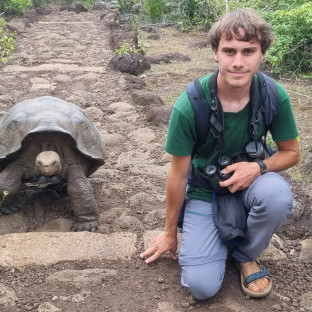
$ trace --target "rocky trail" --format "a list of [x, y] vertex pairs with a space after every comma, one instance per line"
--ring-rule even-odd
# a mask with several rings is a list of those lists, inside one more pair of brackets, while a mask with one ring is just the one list
[[[54, 8], [40, 15], [34, 14], [31, 21], [26, 23], [23, 18], [12, 21], [20, 39], [12, 61], [0, 68], [0, 117], [15, 104], [24, 100], [45, 95], [55, 96], [78, 105], [88, 114], [103, 136], [107, 154], [105, 164], [90, 177], [100, 212], [100, 225], [97, 233], [81, 232], [69, 232], [72, 216], [69, 202], [59, 189], [40, 189], [25, 185], [20, 196], [23, 207], [22, 212], [0, 217], [0, 312], [23, 312], [27, 311], [50, 312], [124, 312], [128, 311], [165, 312], [197, 311], [234, 312], [263, 311], [312, 311], [312, 247], [311, 186], [294, 181], [285, 173], [286, 178], [290, 181], [296, 195], [296, 211], [289, 221], [272, 240], [272, 244], [261, 257], [273, 276], [273, 292], [269, 297], [259, 300], [251, 300], [242, 295], [238, 273], [232, 260], [228, 260], [227, 273], [221, 290], [213, 299], [201, 302], [193, 299], [180, 284], [179, 264], [166, 256], [148, 266], [138, 257], [147, 244], [163, 228], [165, 217], [165, 187], [167, 174], [170, 166], [170, 156], [165, 153], [163, 148], [169, 109], [163, 103], [164, 98], [178, 93], [195, 77], [215, 68], [212, 58], [207, 59], [204, 68], [200, 62], [185, 63], [156, 64], [138, 78], [131, 77], [127, 74], [112, 70], [109, 64], [114, 55], [111, 46], [111, 29], [103, 23], [104, 10], [94, 10], [80, 13]], [[187, 46], [204, 37], [198, 35], [176, 34], [167, 29], [156, 29], [161, 38], [150, 42], [150, 49], [146, 52], [147, 57], [164, 51], [200, 54], [206, 55], [208, 50], [196, 50]], [[147, 122], [147, 116], [152, 104], [163, 109], [159, 122]], [[298, 113], [298, 119], [302, 122], [311, 111]], [[183, 49], [173, 43], [174, 38], [183, 43]], [[152, 100], [142, 100], [142, 94], [151, 96]]]

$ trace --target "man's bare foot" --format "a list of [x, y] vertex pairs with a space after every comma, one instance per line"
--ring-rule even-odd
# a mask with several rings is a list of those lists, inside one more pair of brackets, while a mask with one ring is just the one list
[[[256, 261], [248, 261], [250, 262], [240, 263], [239, 262], [241, 270], [245, 279], [252, 274], [253, 274], [260, 271], [261, 269], [259, 265]], [[254, 292], [260, 292], [266, 289], [269, 285], [269, 279], [267, 278], [262, 278], [253, 282], [248, 285], [248, 289]]]

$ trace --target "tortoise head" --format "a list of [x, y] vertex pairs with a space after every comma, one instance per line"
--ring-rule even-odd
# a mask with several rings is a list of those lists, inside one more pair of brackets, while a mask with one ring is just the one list
[[61, 170], [62, 169], [60, 157], [56, 152], [52, 151], [46, 151], [39, 153], [36, 158], [35, 167], [36, 172], [39, 174], [46, 176], [50, 176], [58, 174]]

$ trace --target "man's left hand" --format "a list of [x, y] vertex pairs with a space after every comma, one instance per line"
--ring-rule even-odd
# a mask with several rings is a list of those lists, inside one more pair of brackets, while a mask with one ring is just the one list
[[234, 174], [228, 179], [219, 183], [223, 187], [227, 187], [231, 193], [235, 193], [236, 191], [243, 190], [249, 187], [256, 178], [261, 175], [261, 170], [259, 164], [256, 162], [239, 162], [228, 166], [221, 172], [225, 174], [232, 173]]

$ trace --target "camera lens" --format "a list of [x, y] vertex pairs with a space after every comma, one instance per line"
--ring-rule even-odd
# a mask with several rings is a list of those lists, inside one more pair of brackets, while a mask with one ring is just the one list
[[261, 143], [259, 142], [249, 142], [246, 147], [246, 152], [248, 153], [249, 157], [253, 158], [257, 158], [264, 159], [264, 149]]
[[231, 160], [229, 156], [225, 155], [221, 156], [219, 160], [219, 164], [223, 167], [225, 167], [229, 165], [230, 163], [231, 165]]
[[213, 176], [217, 171], [217, 167], [213, 165], [209, 165], [211, 166], [208, 166], [205, 170], [206, 175], [209, 176]]
[[221, 180], [224, 180], [222, 181], [229, 179], [233, 174], [233, 172], [225, 174], [223, 173], [222, 172], [221, 170], [220, 175]]

